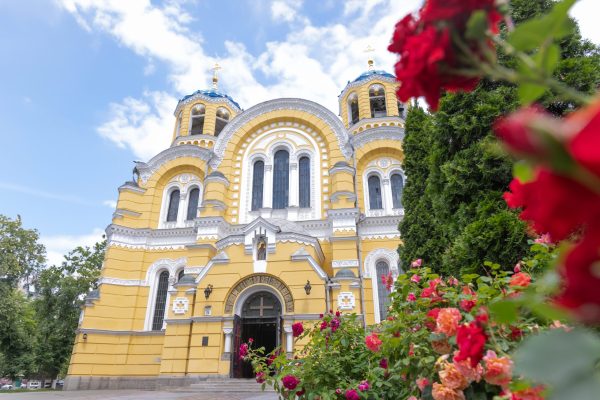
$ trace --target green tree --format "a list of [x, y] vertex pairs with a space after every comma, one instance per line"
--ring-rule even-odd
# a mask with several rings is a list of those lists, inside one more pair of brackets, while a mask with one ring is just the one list
[[34, 311], [28, 298], [29, 292], [29, 283], [42, 267], [45, 261], [45, 251], [44, 246], [38, 243], [39, 235], [37, 231], [23, 228], [21, 218], [11, 219], [0, 214], [0, 376], [16, 377], [20, 375], [28, 375], [34, 370], [32, 346], [36, 330]]
[[[404, 244], [398, 249], [404, 265], [417, 258], [422, 258], [438, 271], [453, 274], [468, 272], [485, 273], [482, 260], [493, 261], [509, 269], [528, 252], [526, 227], [513, 211], [508, 210], [501, 197], [512, 178], [512, 161], [498, 149], [491, 128], [495, 118], [514, 110], [518, 106], [517, 91], [513, 85], [483, 80], [474, 92], [447, 94], [442, 98], [439, 111], [432, 116], [417, 108], [412, 108], [407, 116], [404, 146], [405, 156], [404, 167], [408, 177], [404, 194], [405, 216], [400, 226]], [[560, 40], [562, 58], [555, 75], [568, 84], [590, 94], [600, 83], [600, 54], [598, 48], [588, 41], [582, 39], [576, 26], [574, 33]], [[514, 0], [510, 2], [513, 19], [517, 23], [548, 10], [553, 3], [548, 0]], [[540, 101], [552, 113], [560, 116], [576, 108], [578, 104], [562, 100], [549, 90]], [[510, 66], [515, 61], [503, 54], [499, 54], [499, 61]]]
[[53, 378], [66, 373], [73, 345], [79, 317], [85, 296], [88, 292], [96, 287], [96, 283], [100, 275], [106, 245], [106, 241], [102, 241], [91, 247], [78, 247], [65, 256], [63, 263], [59, 266], [53, 266], [43, 270], [40, 274], [37, 282], [38, 296], [34, 302], [37, 318], [37, 336], [35, 352], [35, 363], [41, 376]]

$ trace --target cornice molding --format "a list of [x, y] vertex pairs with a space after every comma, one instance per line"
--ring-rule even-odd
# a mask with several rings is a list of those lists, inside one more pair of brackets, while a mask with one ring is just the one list
[[138, 187], [134, 182], [128, 181], [122, 185], [118, 188], [119, 194], [123, 191], [127, 191], [139, 194], [144, 194], [146, 191], [146, 189]]
[[110, 224], [106, 229], [107, 245], [109, 247], [114, 246], [135, 249], [145, 249], [149, 250], [166, 249], [182, 249], [189, 245], [195, 244], [196, 234], [194, 227], [165, 229], [149, 229], [151, 228], [138, 229], [130, 228], [114, 224]]
[[338, 140], [338, 144], [344, 156], [348, 159], [351, 157], [351, 147], [348, 145], [349, 139], [348, 133], [344, 127], [342, 122], [336, 115], [326, 108], [319, 104], [308, 100], [296, 98], [280, 98], [260, 103], [239, 114], [228, 123], [217, 138], [214, 149], [215, 156], [210, 162], [212, 168], [215, 169], [220, 165], [227, 146], [233, 135], [242, 127], [254, 119], [263, 115], [274, 111], [285, 110], [303, 111], [315, 116], [327, 124], [336, 136]]
[[164, 164], [175, 159], [185, 157], [192, 157], [201, 159], [206, 161], [210, 160], [213, 155], [212, 151], [195, 145], [179, 145], [177, 146], [169, 147], [155, 156], [147, 162], [136, 162], [136, 168], [139, 174], [142, 184], [146, 184], [155, 172]]
[[369, 129], [363, 132], [361, 132], [353, 136], [351, 140], [354, 148], [356, 150], [371, 142], [379, 140], [392, 140], [402, 142], [404, 138], [404, 129], [396, 127], [384, 126], [386, 127], [380, 127]]

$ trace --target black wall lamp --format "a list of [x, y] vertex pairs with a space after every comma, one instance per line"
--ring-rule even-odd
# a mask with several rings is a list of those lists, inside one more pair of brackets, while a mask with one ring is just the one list
[[312, 288], [309, 280], [307, 280], [307, 282], [305, 286], [304, 287], [306, 294], [309, 295], [311, 291]]
[[83, 333], [82, 337], [84, 341], [87, 341], [87, 337], [88, 337], [87, 333]]
[[213, 290], [213, 286], [214, 285], [210, 284], [204, 289], [205, 298], [208, 300], [209, 297]]

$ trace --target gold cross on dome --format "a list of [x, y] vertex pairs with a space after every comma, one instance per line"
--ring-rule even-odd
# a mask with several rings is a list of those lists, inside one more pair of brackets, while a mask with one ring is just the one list
[[368, 69], [371, 70], [373, 69], [374, 63], [373, 56], [370, 54], [368, 53], [372, 53], [376, 51], [375, 50], [370, 44], [365, 48], [364, 53], [366, 53], [368, 56], [368, 61], [367, 59], [368, 65]]
[[213, 76], [212, 80], [213, 84], [213, 88], [216, 90], [218, 87], [218, 76], [217, 74], [218, 70], [222, 69], [220, 65], [217, 63], [216, 62], [212, 69], [213, 71]]

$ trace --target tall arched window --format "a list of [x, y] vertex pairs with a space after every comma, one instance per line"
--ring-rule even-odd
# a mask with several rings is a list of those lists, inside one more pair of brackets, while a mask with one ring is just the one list
[[185, 273], [184, 269], [181, 269], [178, 273], [177, 277], [178, 275], [177, 281], [179, 282], [183, 277]]
[[368, 179], [369, 203], [369, 207], [371, 210], [378, 209], [383, 209], [382, 203], [381, 184], [379, 176], [375, 175], [371, 175]]
[[179, 204], [180, 200], [180, 191], [178, 190], [174, 190], [170, 195], [168, 208], [166, 221], [169, 222], [177, 221]]
[[380, 321], [384, 321], [387, 316], [387, 310], [389, 303], [389, 293], [384, 282], [383, 281], [382, 276], [387, 277], [390, 272], [389, 264], [385, 261], [378, 261], [376, 264], [376, 273], [377, 289], [378, 297], [379, 313]]
[[257, 210], [263, 207], [263, 197], [264, 175], [264, 162], [261, 160], [259, 160], [254, 163], [253, 169], [252, 192], [252, 201], [251, 210]]
[[195, 188], [190, 191], [188, 200], [187, 211], [187, 220], [192, 220], [196, 218], [199, 200], [199, 192], [200, 192], [198, 188]]
[[228, 122], [230, 117], [230, 113], [227, 109], [223, 107], [219, 107], [217, 110], [216, 115], [215, 129], [214, 136], [218, 136]]
[[385, 91], [383, 86], [378, 84], [374, 84], [369, 89], [369, 93], [371, 113], [371, 118], [382, 117], [387, 116], [386, 108], [385, 95]]
[[356, 124], [359, 120], [359, 114], [358, 97], [356, 93], [352, 93], [348, 98], [348, 105], [349, 119], [351, 124]]
[[278, 150], [274, 156], [273, 194], [273, 209], [282, 209], [288, 207], [289, 202], [289, 153], [285, 150]]
[[402, 200], [403, 184], [403, 180], [402, 176], [398, 173], [393, 173], [390, 180], [391, 182], [391, 188], [392, 194], [393, 208], [402, 208]]
[[190, 122], [190, 135], [203, 134], [204, 121], [205, 117], [205, 106], [201, 104], [198, 104], [193, 107], [191, 111]]
[[398, 102], [398, 109], [399, 117], [404, 118], [405, 118], [406, 109], [404, 103], [400, 102]]
[[153, 320], [152, 326], [152, 330], [161, 330], [163, 326], [164, 319], [166, 308], [167, 293], [168, 287], [169, 271], [162, 271], [159, 276], [158, 281], [155, 300]]
[[183, 112], [181, 110], [178, 116], [175, 130], [175, 137], [180, 136], [180, 131], [182, 120], [182, 116]]
[[310, 161], [309, 157], [304, 156], [299, 159], [299, 207], [304, 208], [310, 207], [311, 182], [310, 181]]

